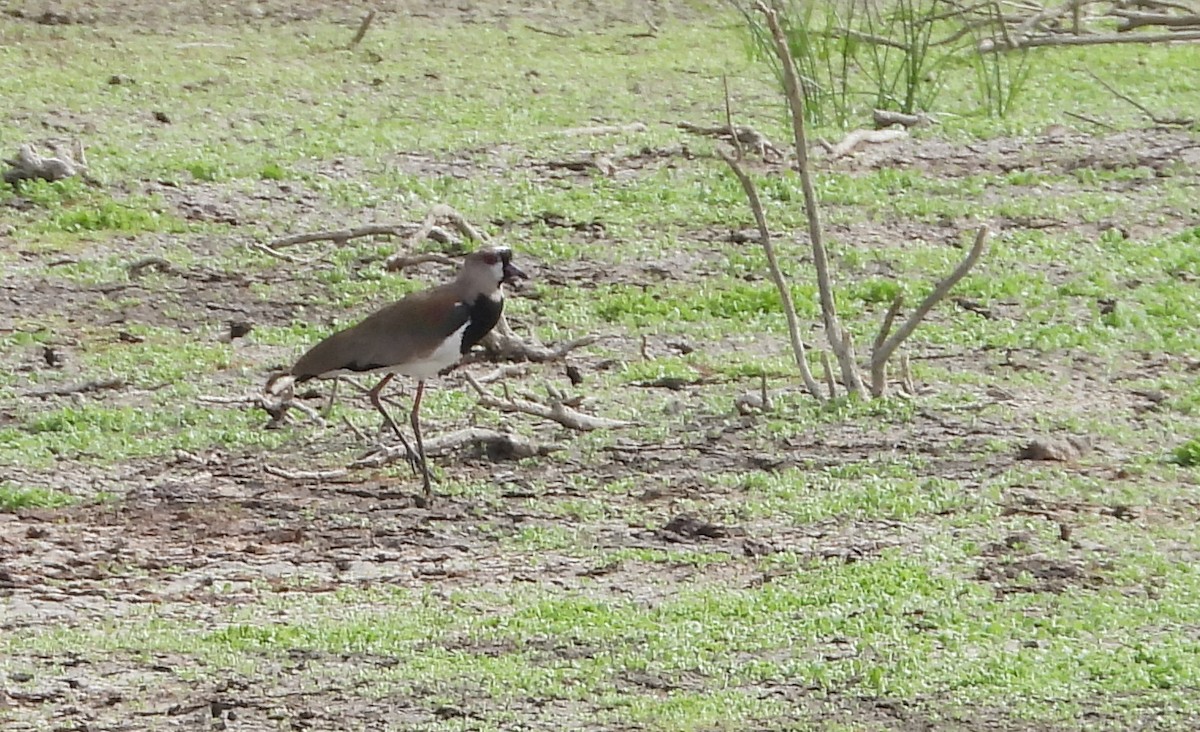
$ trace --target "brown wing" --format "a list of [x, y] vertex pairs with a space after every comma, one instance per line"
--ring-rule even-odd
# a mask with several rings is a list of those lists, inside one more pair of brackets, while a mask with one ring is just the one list
[[448, 337], [468, 322], [470, 311], [468, 306], [460, 302], [453, 282], [439, 287], [412, 294], [375, 312], [356, 325], [335, 333], [316, 344], [297, 361], [290, 372], [300, 381], [339, 371], [368, 371], [403, 364], [429, 355]]

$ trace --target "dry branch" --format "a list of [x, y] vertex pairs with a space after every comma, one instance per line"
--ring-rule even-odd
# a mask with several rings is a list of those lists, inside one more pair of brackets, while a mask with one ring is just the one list
[[[405, 249], [411, 251], [420, 240], [432, 236], [434, 231], [438, 230], [438, 223], [445, 222], [452, 226], [465, 238], [479, 242], [487, 242], [488, 236], [474, 227], [463, 215], [453, 208], [444, 204], [436, 204], [431, 207], [424, 220], [407, 238]], [[411, 255], [403, 254], [399, 252], [388, 257], [385, 261], [385, 268], [390, 271], [401, 269], [402, 263]]]
[[560, 399], [552, 399], [550, 405], [529, 399], [499, 398], [484, 389], [468, 372], [465, 376], [468, 382], [477, 393], [482, 405], [504, 412], [525, 414], [556, 422], [564, 427], [578, 431], [591, 431], [597, 429], [612, 428], [630, 425], [627, 421], [596, 417], [579, 412], [566, 404]]
[[792, 119], [797, 169], [801, 179], [809, 235], [817, 277], [822, 315], [828, 341], [841, 369], [845, 387], [852, 395], [861, 396], [865, 393], [860, 375], [846, 336], [837, 315], [828, 260], [821, 227], [815, 189], [809, 168], [807, 136], [804, 123], [805, 109], [799, 80], [786, 38], [775, 12], [760, 0], [756, 4], [757, 10], [764, 15], [772, 37], [776, 54], [782, 65], [786, 91]]
[[362, 40], [365, 36], [370, 26], [376, 15], [376, 10], [372, 9], [364, 16], [355, 34], [352, 38], [347, 47], [349, 49], [355, 48]]
[[35, 397], [44, 399], [51, 396], [66, 396], [107, 390], [122, 389], [126, 384], [125, 380], [118, 378], [92, 380], [75, 384], [47, 389], [27, 392], [27, 396]]
[[164, 258], [156, 256], [147, 256], [134, 261], [125, 267], [130, 278], [139, 278], [146, 270], [151, 269], [165, 274], [175, 272], [175, 268], [169, 261]]
[[872, 117], [877, 129], [885, 129], [898, 124], [906, 128], [929, 125], [936, 120], [924, 113], [916, 114], [907, 114], [890, 110], [874, 109]]
[[321, 241], [330, 241], [340, 246], [352, 239], [371, 236], [388, 236], [399, 237], [408, 235], [417, 225], [409, 223], [399, 224], [375, 224], [354, 228], [323, 231], [296, 235], [280, 238], [261, 246], [276, 250], [296, 245]]
[[1188, 127], [1195, 123], [1195, 118], [1173, 118], [1161, 117], [1148, 108], [1131, 97], [1121, 92], [1090, 70], [1085, 70], [1088, 75], [1116, 97], [1126, 102], [1140, 111], [1145, 115], [1155, 124], [1163, 126], [1175, 126]]
[[1200, 27], [1200, 15], [1192, 14], [1178, 15], [1162, 13], [1146, 13], [1115, 8], [1109, 13], [1123, 19], [1117, 27], [1117, 32], [1124, 32], [1141, 27], [1152, 26], [1194, 28]]
[[63, 151], [56, 149], [57, 157], [44, 157], [37, 152], [33, 145], [23, 144], [19, 146], [17, 154], [14, 158], [3, 160], [11, 167], [3, 173], [3, 180], [13, 186], [27, 180], [39, 179], [52, 182], [75, 176], [87, 170], [82, 143], [76, 142], [75, 159]]
[[736, 147], [740, 149], [744, 146], [755, 150], [763, 158], [773, 157], [782, 160], [783, 152], [761, 133], [751, 127], [744, 125], [704, 126], [696, 125], [686, 122], [676, 123], [677, 128], [693, 134], [707, 136], [729, 141]]
[[265, 463], [262, 468], [265, 473], [296, 482], [309, 481], [321, 481], [338, 479], [349, 474], [349, 470], [345, 468], [315, 471], [296, 471], [288, 470]]
[[427, 263], [435, 263], [449, 266], [453, 266], [457, 264], [455, 260], [445, 255], [434, 253], [423, 253], [421, 254], [405, 255], [397, 254], [389, 257], [387, 267], [391, 271], [401, 270]]
[[818, 383], [813, 376], [807, 361], [805, 345], [800, 335], [798, 318], [789, 286], [779, 266], [775, 248], [770, 235], [761, 201], [755, 185], [742, 168], [739, 162], [722, 150], [718, 153], [729, 166], [741, 184], [750, 204], [759, 232], [760, 242], [764, 250], [772, 277], [781, 298], [794, 357], [806, 388], [817, 401], [823, 401]]
[[278, 427], [284, 420], [289, 409], [294, 408], [305, 414], [311, 421], [323, 426], [325, 422], [317, 410], [292, 398], [291, 382], [286, 382], [285, 386], [275, 389], [274, 385], [284, 379], [272, 379], [267, 385], [263, 393], [238, 397], [229, 397], [202, 395], [195, 398], [199, 403], [230, 405], [245, 405], [263, 409], [271, 418], [271, 422], [267, 424], [268, 429]]
[[[886, 389], [886, 365], [895, 351], [916, 329], [926, 316], [974, 266], [983, 254], [990, 231], [988, 225], [983, 225], [977, 231], [973, 245], [965, 258], [954, 270], [936, 285], [934, 289], [905, 321], [895, 333], [885, 339], [877, 338], [871, 357], [872, 395], [877, 397], [882, 396]], [[894, 301], [881, 329], [881, 336], [885, 327], [889, 330], [894, 316], [892, 309], [899, 310], [898, 301]]]
[[828, 157], [837, 158], [848, 154], [864, 143], [875, 144], [890, 142], [908, 137], [908, 132], [903, 129], [890, 129], [874, 130], [859, 129], [849, 132], [838, 144], [828, 146]]
[[573, 350], [593, 344], [602, 338], [597, 335], [588, 335], [567, 342], [553, 348], [527, 342], [513, 331], [502, 315], [495, 328], [485, 336], [480, 343], [489, 359], [499, 361], [546, 363], [561, 360]]
[[603, 125], [568, 128], [554, 132], [555, 135], [568, 136], [590, 136], [641, 132], [645, 132], [648, 128], [646, 124], [641, 122], [636, 122], [623, 125]]
[[1162, 43], [1184, 41], [1200, 41], [1200, 30], [1152, 34], [1108, 34], [1075, 36], [1067, 35], [1038, 36], [1019, 39], [1012, 39], [1012, 43], [998, 42], [994, 39], [985, 39], [978, 44], [978, 52], [983, 53], [1004, 52], [1034, 47], [1077, 46], [1140, 43]]

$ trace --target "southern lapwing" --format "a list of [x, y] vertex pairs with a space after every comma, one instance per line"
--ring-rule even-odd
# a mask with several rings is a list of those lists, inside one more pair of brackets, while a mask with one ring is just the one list
[[[415, 468], [420, 468], [426, 498], [431, 497], [431, 479], [424, 452], [419, 421], [419, 411], [426, 380], [453, 366], [497, 324], [503, 309], [503, 284], [527, 275], [512, 264], [512, 250], [502, 247], [489, 247], [466, 256], [455, 281], [411, 294], [373, 313], [357, 324], [328, 336], [302, 355], [289, 372], [295, 384], [315, 378], [328, 378], [352, 374], [376, 373], [385, 375], [369, 392], [371, 402], [398, 436]], [[418, 379], [410, 417], [416, 448], [415, 453], [398, 426], [380, 401], [380, 393], [397, 373]]]

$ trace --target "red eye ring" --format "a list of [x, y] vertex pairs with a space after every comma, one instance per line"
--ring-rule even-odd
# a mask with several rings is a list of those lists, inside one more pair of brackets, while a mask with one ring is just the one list
[[496, 254], [490, 252], [483, 255], [483, 259], [484, 263], [490, 266], [493, 266], [498, 263], [499, 259]]

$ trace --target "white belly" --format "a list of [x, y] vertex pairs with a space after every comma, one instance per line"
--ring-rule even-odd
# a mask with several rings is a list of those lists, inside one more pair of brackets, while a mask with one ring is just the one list
[[426, 357], [398, 366], [393, 369], [395, 373], [419, 379], [430, 379], [445, 369], [459, 362], [461, 358], [461, 347], [464, 333], [469, 322], [459, 328], [436, 349]]

